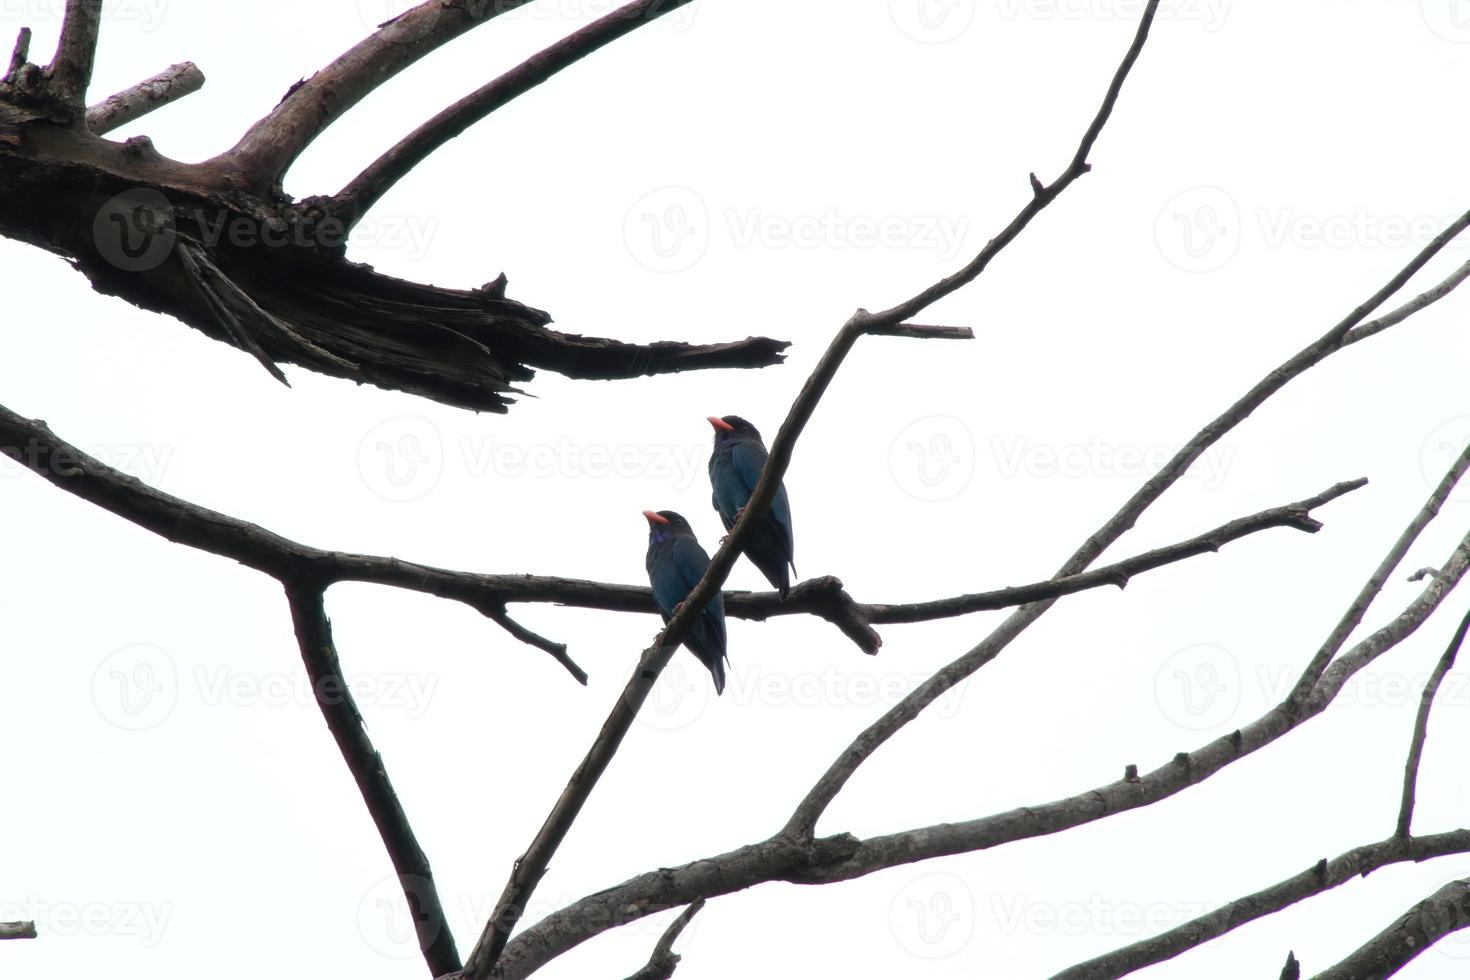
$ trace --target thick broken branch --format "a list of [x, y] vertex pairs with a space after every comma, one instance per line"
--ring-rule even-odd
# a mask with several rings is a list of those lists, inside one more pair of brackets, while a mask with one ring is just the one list
[[86, 124], [92, 132], [101, 135], [126, 125], [151, 112], [202, 88], [205, 82], [204, 74], [190, 61], [170, 66], [164, 71], [111, 96], [102, 102], [89, 107], [86, 112]]
[[102, 0], [67, 0], [63, 24], [57, 50], [52, 61], [45, 70], [51, 95], [68, 106], [79, 109], [83, 106], [87, 88], [90, 83], [99, 35]]
[[343, 673], [323, 605], [322, 584], [308, 581], [286, 582], [286, 592], [300, 651], [317, 705], [349, 769], [391, 859], [404, 895], [422, 953], [433, 977], [459, 970], [460, 962], [429, 865], [389, 779], [382, 758], [372, 744]]
[[1363, 946], [1331, 968], [1317, 975], [1315, 980], [1382, 980], [1398, 972], [1411, 961], [1446, 936], [1470, 926], [1470, 879], [1461, 879], [1447, 884], [1409, 910], [1395, 922]]
[[37, 938], [37, 933], [34, 921], [9, 921], [0, 923], [0, 940], [29, 939]]
[[1418, 773], [1423, 749], [1427, 736], [1429, 718], [1434, 700], [1445, 677], [1454, 664], [1458, 652], [1470, 627], [1470, 612], [1466, 613], [1422, 692], [1406, 763], [1400, 810], [1396, 826], [1396, 836], [1409, 837], [1415, 803]]
[[504, 105], [546, 81], [559, 72], [596, 51], [657, 18], [690, 2], [690, 0], [637, 0], [615, 10], [561, 40], [431, 118], [383, 154], [333, 197], [328, 207], [352, 226], [397, 182], [440, 147]]
[[1470, 852], [1470, 829], [1416, 838], [1393, 837], [1383, 841], [1354, 848], [1329, 861], [1324, 859], [1294, 876], [1262, 890], [1243, 897], [1156, 936], [1129, 945], [1057, 973], [1051, 980], [1110, 980], [1165, 961], [1252, 922], [1380, 868], [1408, 861], [1418, 862], [1446, 855]]

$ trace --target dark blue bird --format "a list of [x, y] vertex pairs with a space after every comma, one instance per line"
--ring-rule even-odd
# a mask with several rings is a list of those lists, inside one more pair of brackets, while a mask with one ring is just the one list
[[[674, 511], [644, 511], [649, 524], [649, 540], [646, 561], [653, 597], [666, 623], [702, 577], [709, 564], [709, 556], [697, 541], [687, 520]], [[725, 685], [726, 633], [722, 593], [717, 591], [696, 620], [683, 642], [711, 672], [717, 694], [721, 694]]]
[[[752, 424], [737, 415], [708, 418], [715, 430], [714, 447], [709, 463], [709, 474], [713, 490], [712, 501], [727, 531], [733, 527], [749, 499], [768, 457], [767, 451], [758, 432]], [[790, 587], [790, 573], [795, 573], [792, 521], [786, 490], [782, 483], [763, 519], [753, 528], [743, 551], [784, 598]]]

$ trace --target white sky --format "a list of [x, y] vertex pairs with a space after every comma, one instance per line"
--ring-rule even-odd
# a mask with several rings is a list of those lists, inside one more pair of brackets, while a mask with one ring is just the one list
[[[1128, 0], [700, 0], [555, 79], [442, 149], [386, 197], [353, 239], [352, 257], [396, 276], [466, 288], [507, 273], [512, 297], [551, 311], [561, 329], [633, 340], [719, 341], [759, 333], [794, 341], [786, 366], [597, 384], [542, 374], [508, 416], [478, 415], [289, 368], [289, 391], [242, 354], [172, 321], [96, 294], [57, 257], [0, 241], [8, 326], [0, 402], [158, 487], [309, 543], [474, 570], [644, 581], [645, 507], [681, 510], [710, 548], [719, 534], [705, 479], [710, 414], [741, 413], [769, 434], [846, 314], [895, 302], [963, 262], [1025, 202], [1028, 170], [1050, 181], [1068, 160], [1132, 34], [1142, 3]], [[1456, 0], [1274, 4], [1169, 2], [1083, 177], [971, 287], [922, 318], [975, 327], [972, 344], [864, 339], [810, 423], [788, 475], [802, 575], [835, 574], [863, 601], [925, 599], [1045, 578], [1177, 446], [1257, 379], [1373, 292], [1469, 200], [1470, 135], [1461, 123], [1470, 12]], [[4, 463], [0, 610], [8, 625], [0, 709], [8, 736], [0, 919], [37, 918], [44, 937], [0, 947], [7, 977], [223, 976], [423, 977], [384, 850], [307, 691], [281, 590], [270, 578], [157, 538]], [[866, 835], [1048, 802], [1157, 765], [1257, 717], [1279, 699], [1468, 436], [1466, 295], [1457, 296], [1298, 380], [1221, 443], [1111, 553], [1116, 559], [1363, 475], [1372, 485], [1322, 510], [1319, 536], [1277, 529], [1115, 589], [1066, 598], [1013, 646], [881, 750], [835, 802], [819, 829]], [[1064, 834], [816, 889], [774, 884], [712, 901], [685, 935], [680, 977], [1039, 977], [1127, 943], [1391, 832], [1417, 693], [1469, 599], [1461, 595], [1300, 732], [1163, 804]], [[657, 624], [655, 617], [519, 606], [518, 619], [572, 647], [590, 687], [457, 603], [347, 584], [327, 596], [342, 658], [467, 953], [519, 855], [580, 758]], [[822, 621], [731, 622], [731, 687], [717, 703], [693, 658], [680, 654], [535, 896], [535, 915], [642, 872], [766, 837], [858, 729], [999, 621], [991, 614], [885, 630], [883, 654], [869, 659]], [[208, 75], [206, 89], [114, 135], [149, 134], [163, 154], [195, 161], [225, 149], [286, 90], [402, 7], [383, 2], [108, 0], [94, 99], [188, 58]], [[536, 0], [407, 70], [328, 131], [287, 178], [292, 194], [330, 193], [424, 117], [611, 5], [607, 0]], [[1141, 975], [1153, 978], [1276, 976], [1288, 949], [1322, 970], [1445, 881], [1470, 873], [1470, 857], [1384, 870]], [[1468, 676], [1460, 669], [1442, 690], [1422, 776], [1416, 832], [1463, 826], [1470, 811]], [[541, 975], [623, 977], [642, 964], [672, 911], [587, 943]], [[41, 61], [54, 45], [61, 0], [0, 0], [3, 44], [25, 23]], [[1403, 572], [1442, 561], [1470, 519], [1468, 487], [1413, 549]], [[1402, 977], [1461, 977], [1470, 966], [1470, 939], [1426, 952]], [[1375, 628], [1418, 593], [1399, 573], [1367, 619]], [[1469, 244], [1449, 248], [1417, 285], [1465, 260]], [[730, 586], [764, 587], [743, 561]]]

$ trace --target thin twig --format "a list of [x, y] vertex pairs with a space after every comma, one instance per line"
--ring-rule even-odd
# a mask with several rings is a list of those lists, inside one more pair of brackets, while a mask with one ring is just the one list
[[581, 684], [585, 686], [588, 681], [588, 674], [569, 657], [566, 644], [553, 641], [530, 630], [511, 618], [502, 604], [485, 610], [484, 614], [507, 631], [513, 637], [550, 654]]
[[52, 61], [45, 70], [51, 94], [62, 102], [80, 109], [84, 104], [85, 95], [91, 78], [100, 28], [102, 0], [67, 0], [63, 24], [57, 49]]
[[459, 970], [460, 962], [429, 865], [389, 779], [382, 758], [372, 744], [344, 676], [324, 609], [321, 583], [293, 582], [285, 586], [301, 654], [314, 698], [369, 811], [391, 859], [402, 888], [422, 952], [433, 977]]
[[1043, 185], [1032, 173], [1031, 178], [1032, 196], [1025, 206], [999, 234], [990, 240], [971, 262], [957, 272], [935, 283], [908, 300], [876, 315], [877, 319], [890, 324], [896, 324], [909, 320], [937, 301], [975, 280], [995, 257], [1043, 210], [1076, 180], [1092, 168], [1087, 158], [1115, 107], [1123, 85], [1143, 48], [1158, 7], [1158, 0], [1150, 0], [1142, 15], [1132, 43], [1116, 70], [1099, 109], [1085, 132], [1071, 161], [1061, 175], [1049, 185]]
[[630, 976], [626, 980], [668, 980], [674, 973], [682, 957], [672, 952], [672, 945], [694, 917], [705, 906], [705, 899], [699, 898], [686, 907], [684, 911], [670, 924], [657, 943], [646, 965]]
[[512, 100], [533, 89], [571, 65], [642, 26], [690, 2], [686, 0], [636, 0], [596, 20], [541, 51], [509, 71], [435, 115], [389, 149], [351, 181], [333, 198], [332, 208], [350, 227], [363, 217], [389, 189], [437, 149]]
[[125, 89], [86, 110], [86, 124], [92, 132], [101, 135], [121, 127], [153, 111], [202, 88], [206, 77], [191, 61], [171, 65], [168, 69]]
[[1395, 837], [1349, 850], [1333, 859], [1320, 861], [1294, 876], [1236, 900], [1160, 934], [1129, 945], [1059, 972], [1051, 980], [1111, 980], [1175, 957], [1252, 922], [1386, 866], [1407, 861], [1418, 862], [1442, 856], [1470, 852], [1470, 829], [1416, 838]]
[[464, 980], [486, 980], [550, 861], [621, 744], [653, 686], [695, 620], [728, 576], [750, 533], [770, 505], [792, 457], [795, 443], [850, 349], [865, 332], [869, 321], [861, 310], [840, 329], [793, 402], [770, 447], [768, 459], [739, 518], [713, 556], [703, 576], [679, 606], [653, 644], [642, 652], [638, 665], [588, 751], [524, 854], [516, 861], [506, 885], [465, 967]]
[[1316, 975], [1315, 980], [1382, 980], [1398, 972], [1411, 961], [1446, 936], [1470, 926], [1470, 878], [1448, 883], [1410, 909], [1366, 944], [1332, 967]]
[[1434, 700], [1445, 677], [1454, 664], [1458, 652], [1470, 627], [1470, 611], [1467, 611], [1423, 690], [1406, 761], [1400, 811], [1396, 827], [1397, 837], [1409, 837], [1415, 803], [1418, 771], [1427, 734], [1429, 718]]

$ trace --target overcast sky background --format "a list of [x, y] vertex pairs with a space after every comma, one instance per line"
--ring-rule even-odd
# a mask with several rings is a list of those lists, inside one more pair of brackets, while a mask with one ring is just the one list
[[[507, 416], [479, 415], [286, 367], [288, 390], [245, 355], [166, 318], [99, 296], [58, 257], [0, 241], [7, 311], [0, 402], [159, 488], [308, 543], [473, 570], [644, 582], [645, 508], [681, 510], [711, 550], [721, 532], [708, 498], [709, 414], [740, 413], [772, 437], [801, 382], [852, 308], [897, 302], [965, 261], [1025, 203], [1029, 170], [1050, 181], [1067, 163], [1134, 31], [1142, 3], [1125, 0], [699, 0], [577, 66], [444, 147], [390, 193], [354, 234], [349, 255], [396, 276], [464, 288], [507, 274], [512, 298], [549, 310], [562, 330], [637, 340], [721, 341], [759, 333], [793, 341], [785, 366], [594, 384], [542, 373]], [[863, 339], [807, 427], [788, 475], [801, 575], [837, 574], [862, 601], [916, 600], [1044, 579], [1179, 445], [1255, 381], [1373, 292], [1470, 201], [1470, 136], [1458, 115], [1470, 51], [1470, 6], [1449, 0], [1288, 5], [1179, 0], [1166, 6], [1083, 177], [970, 287], [921, 318], [975, 327], [972, 343]], [[36, 918], [43, 937], [0, 947], [7, 977], [344, 975], [389, 980], [425, 975], [386, 855], [306, 687], [281, 589], [266, 576], [157, 538], [1, 462], [7, 786], [0, 852], [0, 919]], [[876, 754], [831, 807], [819, 829], [868, 835], [1043, 803], [1152, 768], [1256, 718], [1279, 700], [1470, 434], [1468, 295], [1458, 295], [1299, 379], [1220, 443], [1108, 555], [1117, 559], [1364, 475], [1371, 485], [1319, 511], [1321, 534], [1274, 530], [1112, 589], [1072, 596]], [[1458, 593], [1420, 632], [1352, 683], [1327, 714], [1205, 783], [1156, 806], [1063, 834], [815, 889], [775, 884], [712, 901], [681, 939], [681, 976], [1040, 977], [1163, 929], [1391, 831], [1418, 691], [1470, 597]], [[437, 878], [462, 954], [658, 625], [655, 617], [516, 606], [523, 623], [563, 642], [592, 676], [588, 687], [461, 605], [389, 589], [343, 584], [327, 595], [344, 667]], [[764, 838], [861, 727], [1000, 621], [993, 615], [886, 629], [872, 659], [822, 621], [730, 622], [731, 685], [717, 702], [702, 667], [682, 652], [550, 868], [529, 918], [637, 874]], [[187, 58], [208, 75], [206, 89], [113, 135], [149, 134], [164, 155], [198, 161], [225, 149], [286, 90], [405, 4], [108, 0], [93, 100]], [[612, 5], [604, 0], [536, 0], [406, 70], [329, 130], [287, 177], [291, 194], [331, 193], [422, 119]], [[1383, 870], [1142, 974], [1151, 978], [1274, 976], [1292, 948], [1310, 973], [1330, 965], [1444, 882], [1470, 873], [1470, 856]], [[1442, 689], [1422, 772], [1416, 833], [1470, 821], [1470, 676], [1462, 666]], [[626, 976], [643, 963], [672, 911], [596, 938], [543, 971], [547, 978]], [[1470, 520], [1470, 486], [1444, 509], [1366, 619], [1374, 629], [1418, 594], [1405, 573], [1444, 560]], [[50, 57], [61, 0], [0, 0], [0, 36], [34, 28], [33, 59]], [[1470, 939], [1424, 953], [1402, 977], [1462, 977], [1470, 967]], [[1427, 286], [1470, 256], [1466, 238], [1415, 281]], [[729, 586], [764, 588], [757, 570], [740, 562]]]

